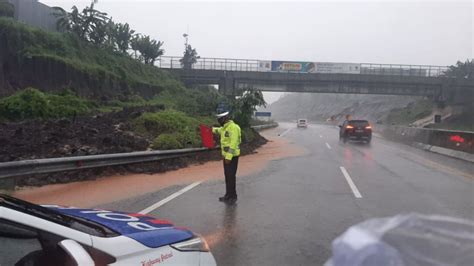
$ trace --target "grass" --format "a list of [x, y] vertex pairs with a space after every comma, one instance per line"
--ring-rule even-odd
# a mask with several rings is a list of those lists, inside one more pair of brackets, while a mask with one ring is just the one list
[[78, 97], [69, 91], [65, 91], [59, 94], [45, 93], [33, 88], [28, 88], [11, 96], [0, 99], [0, 120], [17, 121], [27, 119], [34, 119], [38, 118], [43, 119], [54, 118], [71, 117], [76, 115], [80, 115], [88, 113], [95, 109], [97, 106], [94, 102], [84, 99]]
[[434, 103], [430, 100], [422, 100], [417, 102], [411, 103], [405, 108], [395, 109], [390, 112], [387, 117], [386, 120], [389, 124], [406, 125], [416, 121], [425, 117], [431, 114], [434, 106]]
[[471, 109], [471, 112], [467, 111], [461, 114], [454, 117], [452, 117], [438, 124], [434, 124], [430, 125], [430, 128], [444, 129], [451, 130], [469, 131], [474, 132], [474, 117]]

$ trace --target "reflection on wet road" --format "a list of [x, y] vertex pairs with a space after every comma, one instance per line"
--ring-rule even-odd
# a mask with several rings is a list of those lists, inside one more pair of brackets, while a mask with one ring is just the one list
[[[216, 199], [224, 193], [223, 180], [205, 182], [161, 206], [150, 214], [169, 220], [180, 226], [185, 226], [205, 236], [219, 265], [322, 265], [330, 255], [331, 241], [351, 225], [372, 217], [391, 216], [401, 213], [413, 212], [448, 215], [474, 219], [474, 194], [472, 165], [375, 138], [370, 145], [352, 142], [346, 143], [339, 142], [337, 127], [311, 124], [307, 129], [298, 129], [292, 124], [283, 124], [274, 134], [284, 133], [283, 137], [307, 150], [306, 154], [296, 157], [274, 160], [262, 171], [245, 176], [238, 175], [237, 188], [239, 200], [235, 206], [227, 206]], [[133, 199], [138, 210], [143, 209], [183, 188], [180, 186]], [[102, 207], [117, 209], [126, 208], [131, 205], [124, 201]]]

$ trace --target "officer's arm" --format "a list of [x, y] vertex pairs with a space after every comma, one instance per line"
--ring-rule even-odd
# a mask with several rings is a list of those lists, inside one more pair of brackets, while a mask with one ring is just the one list
[[213, 134], [220, 134], [222, 129], [222, 127], [212, 127], [212, 130]]
[[230, 131], [229, 129], [230, 135], [230, 143], [229, 148], [225, 156], [225, 159], [228, 160], [232, 160], [233, 157], [237, 150], [240, 143], [239, 133], [238, 132], [236, 127], [233, 127]]

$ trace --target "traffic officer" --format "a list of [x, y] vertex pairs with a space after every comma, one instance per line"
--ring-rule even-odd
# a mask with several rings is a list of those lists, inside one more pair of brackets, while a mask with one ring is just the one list
[[225, 196], [219, 198], [220, 202], [234, 203], [237, 201], [236, 184], [236, 175], [240, 153], [241, 133], [240, 127], [230, 119], [229, 112], [224, 112], [217, 115], [217, 119], [221, 127], [213, 127], [212, 130], [214, 134], [220, 134], [220, 139], [221, 153], [223, 157], [224, 172], [226, 185], [226, 192]]

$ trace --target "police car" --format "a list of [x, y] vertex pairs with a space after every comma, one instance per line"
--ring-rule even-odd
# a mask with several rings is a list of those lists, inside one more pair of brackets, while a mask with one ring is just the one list
[[174, 226], [169, 222], [146, 215], [95, 209], [85, 209], [52, 205], [37, 205], [9, 196], [0, 194], [0, 265], [139, 265], [143, 266], [162, 265], [217, 265], [205, 240], [187, 229]]

